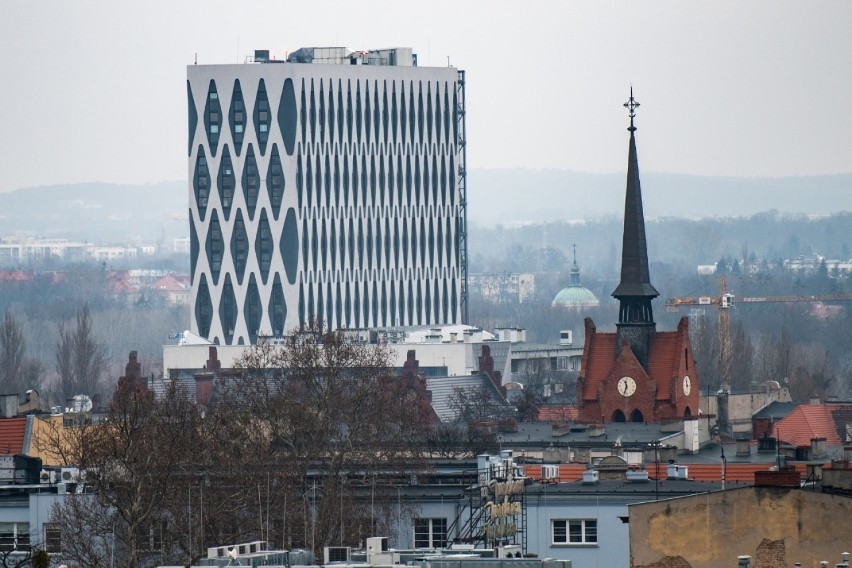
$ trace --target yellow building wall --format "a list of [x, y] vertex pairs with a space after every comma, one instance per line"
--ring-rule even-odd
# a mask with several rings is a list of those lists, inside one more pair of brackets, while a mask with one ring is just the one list
[[63, 424], [65, 418], [61, 415], [40, 416], [32, 415], [27, 419], [31, 420], [32, 434], [27, 447], [23, 448], [25, 455], [41, 458], [43, 466], [62, 466], [73, 465], [66, 462], [64, 456], [68, 456], [72, 447], [74, 436], [70, 428], [66, 429]]
[[751, 555], [753, 568], [787, 568], [800, 561], [803, 567], [819, 566], [819, 560], [828, 560], [832, 566], [840, 560], [841, 553], [852, 548], [852, 498], [804, 490], [769, 487], [747, 487], [737, 489], [629, 506], [630, 542], [630, 568], [663, 568], [670, 567], [713, 568], [736, 565], [738, 555]]

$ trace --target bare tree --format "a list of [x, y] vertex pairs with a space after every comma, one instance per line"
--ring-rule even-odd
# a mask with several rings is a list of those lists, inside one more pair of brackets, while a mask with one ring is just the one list
[[423, 464], [420, 459], [429, 416], [424, 387], [418, 377], [399, 377], [389, 366], [389, 352], [385, 346], [350, 342], [341, 331], [328, 331], [318, 323], [296, 332], [281, 349], [262, 339], [243, 358], [229, 398], [242, 401], [239, 418], [264, 432], [269, 442], [266, 454], [275, 462], [280, 495], [287, 499], [279, 511], [286, 544], [311, 548], [317, 553], [328, 544], [353, 544], [372, 534], [392, 534], [398, 513], [395, 484]]
[[454, 411], [459, 420], [466, 422], [477, 422], [501, 420], [514, 417], [514, 409], [495, 396], [492, 390], [484, 387], [474, 388], [465, 388], [457, 387], [449, 398], [448, 403], [450, 409]]
[[26, 343], [21, 325], [11, 312], [7, 311], [0, 329], [0, 383], [5, 392], [20, 392], [20, 382], [23, 372], [26, 350]]
[[59, 376], [58, 391], [65, 401], [80, 393], [92, 397], [101, 394], [101, 379], [106, 367], [106, 348], [95, 337], [88, 302], [78, 309], [76, 316], [76, 325], [74, 329], [66, 329], [64, 321], [59, 323], [59, 341], [57, 345], [56, 358], [57, 371]]
[[181, 551], [185, 545], [178, 536], [184, 532], [166, 529], [174, 519], [174, 508], [185, 506], [185, 491], [192, 473], [192, 449], [204, 447], [200, 410], [174, 388], [158, 401], [141, 383], [127, 382], [118, 386], [105, 421], [84, 422], [69, 430], [58, 422], [39, 443], [41, 447], [58, 448], [63, 462], [76, 465], [85, 473], [86, 492], [74, 495], [55, 508], [52, 518], [67, 531], [62, 540], [63, 558], [79, 566], [94, 568], [115, 564], [135, 568], [187, 557]]

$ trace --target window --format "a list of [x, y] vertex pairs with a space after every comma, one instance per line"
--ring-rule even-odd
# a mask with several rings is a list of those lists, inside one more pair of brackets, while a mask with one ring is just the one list
[[29, 527], [28, 523], [4, 522], [0, 524], [0, 551], [6, 552], [16, 550], [29, 550], [30, 539], [29, 538]]
[[162, 550], [163, 544], [163, 535], [166, 533], [167, 527], [166, 521], [155, 522], [143, 529], [138, 530], [136, 535], [137, 545], [141, 551], [158, 551]]
[[44, 548], [47, 553], [56, 553], [61, 552], [61, 525], [58, 523], [43, 523], [44, 541]]
[[418, 518], [414, 520], [414, 544], [415, 548], [442, 548], [446, 546], [447, 542], [447, 518]]
[[566, 520], [562, 519], [552, 520], [552, 542], [557, 545], [562, 544], [572, 545], [597, 544], [597, 521], [594, 519], [574, 519]]

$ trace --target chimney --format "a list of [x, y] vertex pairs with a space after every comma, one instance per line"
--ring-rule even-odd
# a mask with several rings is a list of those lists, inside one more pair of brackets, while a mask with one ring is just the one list
[[209, 371], [213, 373], [218, 373], [221, 369], [221, 361], [218, 360], [216, 347], [212, 346], [208, 348], [208, 359], [205, 368]]
[[794, 468], [790, 467], [775, 471], [756, 471], [754, 474], [754, 487], [779, 487], [798, 488], [800, 485], [800, 474]]
[[822, 437], [815, 438], [811, 438], [811, 459], [817, 459], [825, 457], [827, 453], [826, 442], [826, 438]]
[[750, 456], [751, 452], [751, 443], [749, 439], [745, 438], [738, 438], [736, 444], [736, 456], [739, 457]]
[[125, 369], [125, 377], [128, 379], [138, 380], [141, 376], [141, 366], [138, 360], [138, 355], [136, 350], [129, 352], [128, 362]]
[[809, 404], [813, 405], [817, 405], [821, 404], [821, 400], [819, 396], [815, 394], [810, 397]]
[[194, 375], [196, 390], [196, 403], [203, 405], [207, 405], [212, 397], [214, 377], [213, 373], [207, 372], [201, 372]]

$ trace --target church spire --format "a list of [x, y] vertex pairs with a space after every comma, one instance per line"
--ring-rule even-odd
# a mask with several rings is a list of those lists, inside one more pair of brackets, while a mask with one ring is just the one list
[[581, 287], [580, 278], [580, 272], [579, 268], [577, 264], [576, 255], [576, 242], [573, 245], [573, 262], [572, 266], [570, 270], [570, 281], [569, 285], [572, 287]]
[[659, 294], [650, 282], [647, 248], [635, 134], [636, 128], [634, 124], [635, 112], [640, 105], [634, 98], [631, 86], [630, 99], [623, 105], [629, 110], [630, 124], [628, 129], [630, 133], [623, 237], [621, 277], [620, 283], [612, 294], [620, 303], [618, 326], [619, 332], [619, 350], [622, 338], [628, 340], [636, 355], [644, 365], [647, 360], [647, 345], [655, 326], [651, 302]]

